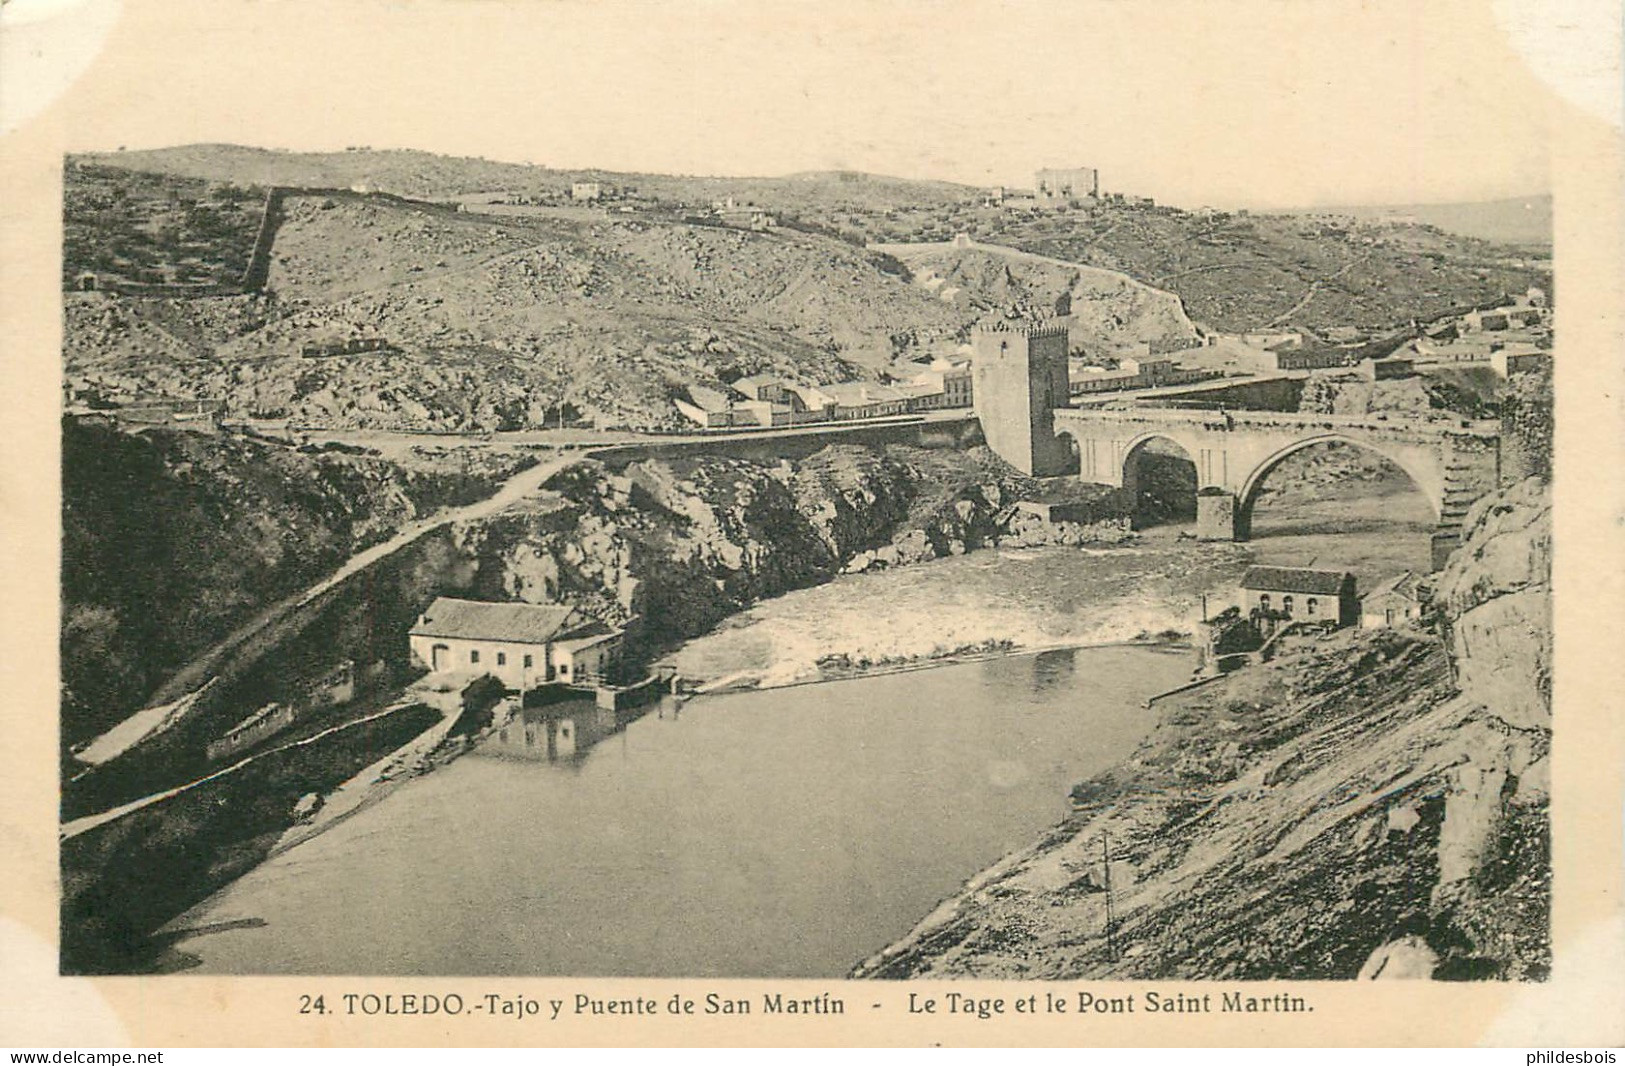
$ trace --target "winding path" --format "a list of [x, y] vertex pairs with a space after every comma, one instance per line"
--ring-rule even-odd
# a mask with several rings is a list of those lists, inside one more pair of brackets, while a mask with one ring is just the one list
[[186, 710], [175, 705], [200, 690], [232, 655], [285, 618], [345, 581], [431, 533], [456, 522], [486, 518], [537, 492], [554, 474], [583, 458], [580, 453], [569, 453], [523, 470], [509, 478], [494, 494], [472, 504], [441, 510], [429, 518], [410, 523], [389, 539], [353, 555], [336, 570], [309, 587], [270, 606], [180, 668], [153, 694], [148, 705], [86, 745], [80, 754], [94, 756], [85, 760], [98, 764], [106, 762], [174, 723]]

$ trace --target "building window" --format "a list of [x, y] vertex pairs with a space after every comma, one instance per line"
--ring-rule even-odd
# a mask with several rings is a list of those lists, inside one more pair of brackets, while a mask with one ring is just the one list
[[530, 654], [524, 654], [522, 662], [524, 669], [529, 669], [533, 667], [533, 656]]
[[1312, 617], [1316, 615], [1317, 611], [1318, 602], [1316, 598], [1310, 597], [1306, 603], [1306, 612], [1308, 616]]
[[480, 652], [477, 650], [471, 650], [469, 654], [469, 662], [472, 664], [478, 664], [480, 661]]
[[496, 665], [501, 666], [506, 666], [506, 656], [505, 652], [498, 651], [496, 657]]
[[1282, 609], [1285, 614], [1291, 616], [1294, 604], [1294, 599], [1292, 595], [1288, 594], [1283, 596], [1282, 603]]
[[568, 664], [559, 664], [559, 672], [561, 676], [569, 676], [570, 668]]
[[1259, 607], [1267, 612], [1271, 606], [1271, 596], [1267, 593], [1261, 593], [1259, 596]]

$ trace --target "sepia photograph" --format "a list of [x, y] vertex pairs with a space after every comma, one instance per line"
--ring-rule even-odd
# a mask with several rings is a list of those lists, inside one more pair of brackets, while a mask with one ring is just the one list
[[[46, 259], [61, 360], [39, 371], [59, 400], [56, 516], [55, 705], [30, 716], [54, 724], [56, 973], [175, 985], [189, 977], [706, 979], [789, 982], [700, 997], [702, 1014], [868, 1013], [871, 985], [923, 986], [964, 1012], [963, 982], [1065, 982], [1074, 1013], [1310, 1014], [1300, 981], [1543, 985], [1554, 973], [1554, 466], [1565, 478], [1591, 460], [1555, 450], [1555, 387], [1619, 355], [1571, 340], [1571, 279], [1554, 235], [1554, 154], [1567, 113], [1499, 5], [993, 4], [238, 2], [204, 7], [91, 0], [106, 51], [44, 115], [60, 260]], [[459, 1010], [503, 1012], [466, 990]]]

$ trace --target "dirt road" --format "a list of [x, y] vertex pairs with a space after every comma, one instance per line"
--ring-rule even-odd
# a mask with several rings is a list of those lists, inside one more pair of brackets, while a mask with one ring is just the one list
[[353, 555], [335, 571], [305, 589], [274, 604], [184, 665], [156, 691], [147, 706], [86, 745], [79, 753], [81, 759], [96, 765], [110, 760], [178, 721], [186, 709], [174, 706], [204, 686], [232, 656], [293, 613], [349, 579], [436, 530], [456, 522], [488, 517], [538, 491], [553, 475], [582, 458], [578, 452], [551, 459], [517, 473], [488, 498], [464, 506], [445, 509], [428, 518], [407, 525], [389, 539]]

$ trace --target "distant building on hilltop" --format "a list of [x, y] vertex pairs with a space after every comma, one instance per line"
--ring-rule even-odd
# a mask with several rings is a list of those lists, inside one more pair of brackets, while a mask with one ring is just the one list
[[916, 376], [908, 383], [900, 388], [913, 398], [912, 410], [926, 410], [969, 407], [973, 405], [974, 393], [972, 370], [968, 363], [944, 363], [936, 364]]
[[1074, 395], [1190, 384], [1223, 376], [1221, 371], [1196, 368], [1176, 365], [1171, 358], [1150, 356], [1148, 352], [1140, 356], [1121, 359], [1115, 371], [1093, 366], [1082, 366], [1070, 377], [1069, 392]]
[[726, 225], [760, 232], [777, 227], [776, 217], [757, 206], [736, 204], [733, 198], [729, 197], [724, 201], [715, 205], [714, 210], [717, 218]]
[[905, 391], [889, 385], [873, 382], [845, 382], [821, 385], [819, 390], [836, 400], [833, 415], [836, 420], [861, 419], [906, 414], [911, 409], [910, 397]]
[[1422, 617], [1423, 600], [1414, 572], [1407, 571], [1384, 582], [1361, 599], [1360, 624], [1362, 628], [1394, 627]]
[[1099, 198], [1099, 177], [1096, 168], [1068, 168], [1064, 169], [1040, 169], [1035, 176], [1035, 197], [1039, 204], [1047, 206], [1056, 206], [1075, 203], [1085, 200], [1095, 200]]
[[724, 428], [733, 425], [734, 401], [726, 394], [702, 385], [692, 384], [687, 387], [688, 398], [673, 400], [679, 411], [704, 428]]
[[1400, 357], [1387, 357], [1379, 359], [1369, 358], [1360, 361], [1358, 366], [1361, 376], [1373, 381], [1395, 379], [1414, 376], [1414, 360]]
[[1508, 347], [1491, 352], [1490, 363], [1495, 372], [1501, 377], [1509, 378], [1517, 374], [1539, 371], [1551, 365], [1552, 359], [1552, 352], [1536, 349], [1531, 350], [1530, 346]]
[[571, 184], [571, 199], [578, 202], [585, 202], [596, 201], [604, 197], [604, 189], [602, 183], [595, 181], [578, 181]]

